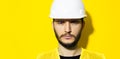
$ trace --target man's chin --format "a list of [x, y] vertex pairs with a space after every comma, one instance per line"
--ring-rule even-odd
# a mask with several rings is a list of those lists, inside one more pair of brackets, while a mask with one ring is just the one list
[[73, 43], [74, 42], [65, 43], [67, 42], [62, 42], [62, 44], [67, 45], [72, 45]]
[[68, 49], [70, 49], [76, 46], [77, 43], [72, 42], [70, 43], [66, 43], [59, 41], [59, 45], [60, 44], [64, 47]]
[[61, 43], [66, 46], [71, 46], [73, 44], [71, 43]]

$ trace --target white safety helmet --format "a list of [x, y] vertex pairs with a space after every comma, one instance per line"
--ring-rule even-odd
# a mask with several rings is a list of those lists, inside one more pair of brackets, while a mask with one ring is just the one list
[[70, 19], [73, 18], [71, 19], [76, 18], [82, 18], [86, 17], [85, 10], [84, 11], [84, 6], [81, 0], [54, 0], [52, 5], [51, 8], [50, 14], [50, 18], [54, 18], [61, 19], [61, 18], [66, 19]]

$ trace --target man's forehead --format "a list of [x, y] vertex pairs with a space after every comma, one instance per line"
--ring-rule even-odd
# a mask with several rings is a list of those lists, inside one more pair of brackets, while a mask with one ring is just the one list
[[72, 19], [58, 19], [54, 18], [53, 20], [60, 21], [60, 20], [65, 21], [77, 20], [82, 20], [84, 18], [80, 18]]

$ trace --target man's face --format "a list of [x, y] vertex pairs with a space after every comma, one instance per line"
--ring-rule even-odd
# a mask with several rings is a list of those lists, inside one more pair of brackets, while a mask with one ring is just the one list
[[83, 23], [84, 25], [83, 19], [54, 19], [53, 22], [54, 31], [57, 39], [60, 44], [66, 48], [70, 48], [75, 47], [80, 38], [82, 29], [83, 27]]

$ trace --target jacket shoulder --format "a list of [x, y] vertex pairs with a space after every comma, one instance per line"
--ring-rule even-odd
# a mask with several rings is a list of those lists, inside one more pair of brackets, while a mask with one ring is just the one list
[[83, 53], [82, 51], [83, 56], [87, 56], [84, 58], [91, 59], [105, 59], [105, 58], [104, 54], [97, 52], [92, 51], [84, 49], [83, 48]]
[[51, 57], [56, 55], [56, 49], [55, 49], [48, 51], [38, 54], [37, 59], [50, 59]]

